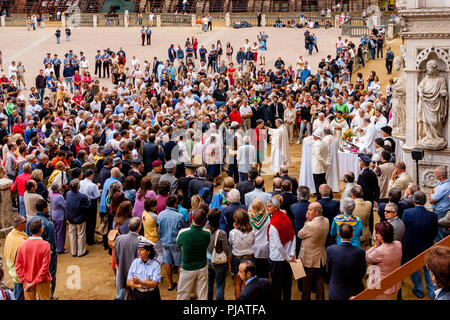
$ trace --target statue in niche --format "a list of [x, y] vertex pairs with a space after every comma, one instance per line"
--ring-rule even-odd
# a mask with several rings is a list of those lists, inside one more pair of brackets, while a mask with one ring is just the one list
[[404, 58], [401, 56], [397, 56], [393, 62], [393, 66], [395, 71], [400, 71], [399, 76], [394, 80], [394, 84], [392, 88], [392, 98], [391, 102], [392, 112], [392, 120], [393, 136], [404, 141], [406, 138], [405, 132], [406, 130], [405, 126], [406, 122], [406, 79], [404, 70], [405, 64]]
[[447, 115], [448, 103], [448, 92], [446, 79], [441, 73], [438, 68], [438, 64], [436, 60], [429, 60], [426, 65], [426, 74], [418, 86], [418, 91], [419, 99], [417, 108], [418, 116], [418, 145], [424, 148], [434, 150], [440, 150], [446, 147], [447, 143], [444, 138], [443, 130]]

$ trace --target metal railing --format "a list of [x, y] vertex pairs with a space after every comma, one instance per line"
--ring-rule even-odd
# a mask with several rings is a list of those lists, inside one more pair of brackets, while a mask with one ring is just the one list
[[[281, 20], [281, 23], [285, 24], [289, 23], [287, 22], [292, 20], [296, 23], [300, 23], [301, 21], [300, 17], [298, 15], [296, 16], [271, 16], [273, 15], [267, 16], [266, 14], [266, 26], [273, 27], [276, 23], [277, 20]], [[308, 19], [308, 22], [313, 21], [313, 22], [317, 22], [319, 23], [319, 27], [325, 27], [325, 26], [328, 20], [333, 28], [335, 25], [335, 19], [331, 17], [311, 16], [309, 17], [304, 17]]]
[[104, 13], [97, 16], [99, 17], [98, 18], [97, 23], [98, 27], [124, 27], [124, 19], [123, 15], [119, 15], [118, 17], [105, 17]]
[[[27, 21], [27, 17], [10, 16], [6, 16], [5, 19], [5, 26], [10, 27], [22, 27], [26, 26]], [[38, 26], [37, 27], [38, 29]]]
[[187, 15], [181, 14], [161, 14], [161, 26], [191, 26], [192, 24], [192, 19], [190, 14], [185, 14]]

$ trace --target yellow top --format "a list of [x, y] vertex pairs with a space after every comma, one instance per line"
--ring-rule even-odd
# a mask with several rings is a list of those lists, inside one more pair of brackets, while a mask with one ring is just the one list
[[158, 234], [157, 223], [157, 219], [155, 214], [151, 214], [145, 210], [144, 209], [142, 216], [143, 225], [144, 231], [144, 236], [146, 239], [155, 243], [159, 240]]

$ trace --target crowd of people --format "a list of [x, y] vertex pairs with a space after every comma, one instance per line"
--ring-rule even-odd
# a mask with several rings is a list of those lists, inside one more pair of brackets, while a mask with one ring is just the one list
[[[55, 299], [57, 256], [70, 253], [75, 260], [89, 254], [88, 246], [102, 245], [109, 257], [117, 288], [116, 299], [159, 300], [161, 278], [168, 277], [168, 291], [177, 290], [177, 300], [214, 299], [225, 298], [225, 284], [229, 270], [234, 279], [234, 298], [240, 300], [291, 300], [292, 274], [289, 262], [300, 258], [307, 276], [297, 281], [303, 298], [325, 300], [325, 282], [330, 300], [347, 300], [364, 290], [363, 278], [368, 274], [368, 283], [372, 285], [449, 234], [450, 185], [447, 167], [438, 167], [434, 173], [439, 184], [431, 191], [429, 199], [411, 179], [392, 136], [390, 97], [384, 94], [375, 71], [366, 80], [358, 72], [351, 82], [356, 45], [346, 39], [336, 41], [336, 55], [324, 57], [318, 66], [311, 66], [301, 55], [293, 65], [287, 65], [280, 56], [273, 66], [265, 66], [268, 35], [263, 31], [253, 46], [248, 39], [236, 52], [228, 43], [224, 48], [219, 40], [208, 49], [195, 38], [187, 39], [184, 50], [171, 44], [167, 56], [141, 62], [121, 49], [98, 51], [93, 71], [82, 51], [79, 57], [71, 50], [61, 59], [48, 53], [29, 93], [21, 88], [19, 69], [15, 65], [1, 78], [0, 107], [1, 174], [12, 180], [13, 228], [5, 240], [3, 265], [14, 282], [13, 292], [1, 287], [3, 299]], [[336, 168], [331, 153], [344, 144], [343, 133], [348, 128], [354, 130], [359, 146], [361, 172], [347, 172], [344, 177], [345, 187], [340, 200], [333, 199], [330, 171]], [[449, 300], [449, 248], [437, 247], [429, 253], [424, 271], [428, 297]], [[290, 150], [296, 137], [298, 143], [312, 143], [312, 170], [316, 192], [316, 201], [310, 201], [311, 190], [289, 174]], [[273, 175], [272, 188], [264, 187], [268, 180], [262, 168], [270, 141], [270, 165]], [[375, 299], [401, 299], [401, 284], [395, 284]], [[419, 270], [410, 277], [414, 284], [413, 293], [420, 298], [425, 296], [421, 276]], [[100, 87], [101, 70], [104, 78], [111, 78], [112, 85]], [[305, 35], [305, 47], [312, 52], [310, 37]], [[381, 222], [374, 224], [373, 210], [378, 213]], [[429, 201], [433, 211], [424, 208]]]

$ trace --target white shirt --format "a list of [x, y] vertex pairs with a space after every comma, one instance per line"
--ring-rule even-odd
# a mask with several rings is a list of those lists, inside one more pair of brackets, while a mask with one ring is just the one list
[[272, 225], [270, 225], [269, 232], [269, 256], [270, 260], [275, 261], [289, 261], [291, 256], [295, 254], [296, 239], [294, 235], [293, 240], [288, 242], [283, 246], [279, 237], [277, 229]]
[[85, 61], [81, 61], [80, 64], [80, 68], [85, 69], [89, 68], [89, 64], [88, 60], [83, 60]]
[[9, 78], [13, 77], [12, 76], [12, 75], [17, 76], [17, 70], [16, 66], [10, 65], [8, 69], [9, 71]]
[[232, 254], [236, 256], [248, 255], [255, 254], [252, 248], [254, 244], [255, 240], [255, 235], [253, 231], [248, 233], [243, 233], [237, 229], [232, 229], [229, 234], [229, 242], [232, 248]]
[[95, 102], [95, 100], [91, 102], [90, 105], [93, 111], [94, 110], [98, 110], [100, 113], [101, 109], [101, 102], [99, 101]]
[[79, 192], [86, 195], [91, 201], [100, 197], [100, 192], [97, 185], [90, 180], [86, 178], [81, 181], [80, 182], [80, 188]]
[[[380, 132], [382, 127], [386, 126], [387, 122], [387, 119], [383, 116], [385, 115], [379, 115], [381, 116], [377, 117], [375, 115], [371, 117], [371, 122], [375, 127], [378, 133], [379, 132]], [[374, 121], [377, 120], [376, 122]]]
[[[239, 110], [241, 115], [247, 115], [251, 113], [252, 111], [250, 106], [249, 105], [245, 106], [242, 105]], [[251, 118], [246, 118], [249, 119]]]
[[140, 63], [138, 59], [136, 58], [137, 59], [132, 59], [132, 60], [131, 64], [134, 69], [134, 67], [135, 65], [139, 65]]
[[311, 151], [312, 157], [312, 170], [313, 174], [319, 174], [326, 173], [327, 169], [328, 153], [328, 144], [321, 140], [317, 140], [313, 143]]
[[329, 121], [326, 119], [325, 119], [322, 121], [318, 118], [314, 120], [313, 125], [313, 131], [317, 130], [315, 129], [320, 129], [324, 130], [325, 129], [329, 129]]
[[371, 122], [365, 129], [365, 135], [362, 137], [361, 141], [363, 145], [361, 150], [359, 151], [362, 153], [367, 153], [374, 154], [376, 149], [374, 143], [374, 142], [377, 137], [377, 132], [375, 127]]

